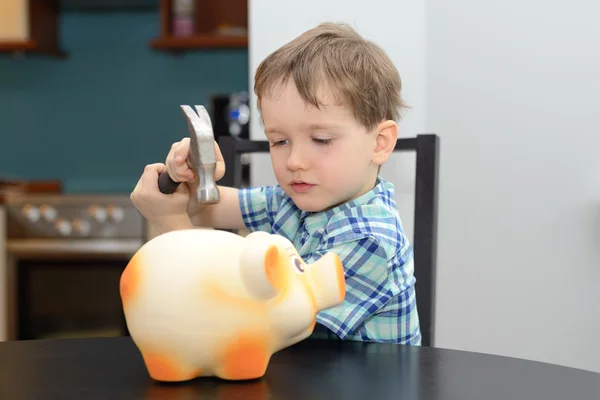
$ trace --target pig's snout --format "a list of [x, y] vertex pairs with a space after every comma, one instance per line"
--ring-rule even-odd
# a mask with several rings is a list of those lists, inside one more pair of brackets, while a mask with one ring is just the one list
[[342, 303], [345, 297], [346, 292], [343, 266], [339, 257], [337, 254], [331, 252], [326, 254], [310, 266], [309, 272], [312, 279], [312, 287], [315, 298], [318, 311], [321, 311], [333, 307]]

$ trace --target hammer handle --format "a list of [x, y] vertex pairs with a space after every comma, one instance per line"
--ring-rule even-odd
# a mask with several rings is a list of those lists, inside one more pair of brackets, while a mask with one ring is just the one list
[[176, 182], [172, 180], [169, 174], [165, 171], [159, 175], [158, 182], [158, 186], [160, 191], [164, 194], [170, 194], [174, 193], [180, 184], [180, 182]]

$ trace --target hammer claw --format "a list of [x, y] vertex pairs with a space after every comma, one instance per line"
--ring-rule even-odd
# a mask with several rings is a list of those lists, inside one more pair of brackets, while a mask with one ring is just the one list
[[188, 158], [190, 166], [197, 176], [199, 180], [199, 185], [196, 191], [196, 198], [198, 202], [206, 204], [218, 202], [220, 197], [218, 189], [214, 179], [214, 175], [216, 168], [216, 159], [213, 130], [211, 121], [208, 113], [204, 106], [198, 105], [195, 106], [196, 112], [189, 106], [181, 104], [181, 108], [187, 118], [190, 140], [190, 146]]

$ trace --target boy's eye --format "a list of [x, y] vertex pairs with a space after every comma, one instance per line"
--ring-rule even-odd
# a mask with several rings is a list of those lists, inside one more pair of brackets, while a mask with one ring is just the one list
[[323, 145], [328, 145], [332, 143], [332, 140], [330, 139], [320, 139], [314, 138], [316, 139], [312, 139], [318, 144]]
[[271, 145], [273, 147], [282, 145], [286, 144], [287, 140], [280, 140], [278, 141], [273, 141]]

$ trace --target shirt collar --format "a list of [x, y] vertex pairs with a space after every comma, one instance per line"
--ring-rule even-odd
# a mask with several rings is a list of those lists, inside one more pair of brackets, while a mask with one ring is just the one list
[[350, 209], [365, 205], [380, 194], [391, 190], [388, 183], [382, 178], [378, 176], [374, 188], [354, 200], [347, 202], [335, 207], [324, 211], [316, 212], [301, 211], [300, 217], [301, 223], [305, 225], [306, 229], [311, 233], [325, 226], [328, 221], [336, 214], [341, 214]]

